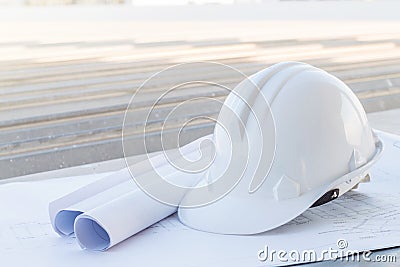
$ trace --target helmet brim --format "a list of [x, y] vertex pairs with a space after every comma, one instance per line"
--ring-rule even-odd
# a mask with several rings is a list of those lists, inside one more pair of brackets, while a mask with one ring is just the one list
[[372, 165], [382, 156], [383, 145], [380, 139], [376, 136], [375, 148], [375, 152], [372, 158], [368, 162], [349, 173], [337, 179], [333, 182], [303, 193], [298, 197], [282, 200], [277, 200], [274, 198], [265, 199], [255, 198], [237, 198], [227, 195], [218, 201], [206, 206], [194, 208], [179, 208], [178, 213], [180, 221], [188, 227], [207, 232], [225, 234], [240, 234], [244, 235], [261, 233], [281, 226], [299, 216], [309, 208], [327, 192], [334, 189], [339, 189], [339, 196], [350, 190], [360, 182], [367, 174]]

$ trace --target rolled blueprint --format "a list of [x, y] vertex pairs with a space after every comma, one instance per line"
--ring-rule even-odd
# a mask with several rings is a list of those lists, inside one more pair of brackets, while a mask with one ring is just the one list
[[[75, 234], [78, 242], [82, 248], [93, 250], [106, 250], [133, 235], [176, 212], [178, 205], [186, 191], [172, 192], [162, 192], [169, 200], [167, 204], [146, 193], [144, 189], [148, 189], [154, 192], [166, 191], [164, 185], [157, 180], [151, 179], [158, 175], [169, 183], [189, 188], [197, 184], [202, 179], [204, 172], [190, 173], [176, 168], [164, 154], [160, 154], [127, 168], [123, 169], [113, 174], [81, 188], [50, 203], [49, 208], [50, 218], [54, 230], [62, 236]], [[209, 136], [205, 136], [179, 149], [180, 153], [187, 159], [196, 159], [203, 156], [199, 148], [202, 141], [213, 138]], [[141, 184], [139, 188], [132, 175], [143, 181], [150, 181]]]

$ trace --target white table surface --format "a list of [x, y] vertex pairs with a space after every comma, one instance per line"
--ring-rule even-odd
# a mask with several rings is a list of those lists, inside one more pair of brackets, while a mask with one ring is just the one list
[[[49, 179], [54, 179], [73, 176], [79, 176], [89, 174], [93, 174], [100, 175], [106, 172], [111, 172], [123, 168], [125, 163], [121, 158], [116, 160], [113, 160], [80, 166], [30, 175], [21, 177], [17, 177], [1, 181], [2, 184], [8, 183]], [[368, 114], [369, 119], [372, 126], [377, 129], [400, 135], [400, 109], [391, 110], [382, 112]], [[376, 263], [362, 261], [360, 262], [343, 262], [339, 260], [335, 262], [319, 262], [310, 264], [308, 265], [321, 266], [366, 266], [364, 265], [373, 266], [400, 266], [400, 248], [394, 248], [390, 249], [386, 249], [373, 252], [382, 255], [395, 255], [398, 261], [394, 263]], [[135, 156], [135, 160], [140, 161], [145, 155]], [[35, 266], [33, 261], [31, 265]], [[0, 259], [1, 261], [1, 254]]]

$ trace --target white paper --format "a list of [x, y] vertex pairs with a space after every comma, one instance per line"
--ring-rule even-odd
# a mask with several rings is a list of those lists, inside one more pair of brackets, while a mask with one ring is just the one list
[[400, 165], [398, 164], [400, 157], [399, 137], [380, 133], [384, 143], [384, 156], [371, 170], [371, 183], [361, 184], [358, 190], [347, 193], [336, 200], [316, 208], [310, 209], [289, 223], [272, 231], [257, 235], [247, 236], [222, 235], [205, 233], [189, 229], [178, 221], [174, 214], [103, 253], [79, 250], [74, 237], [61, 238], [53, 232], [47, 213], [47, 203], [93, 180], [93, 177], [77, 177], [34, 182], [14, 183], [0, 186], [0, 213], [2, 217], [0, 223], [0, 256], [3, 266], [28, 266], [34, 264], [40, 266], [110, 266], [251, 266], [286, 264], [291, 262], [260, 262], [256, 254], [267, 245], [269, 249], [302, 250], [314, 249], [318, 251], [326, 249], [330, 246], [335, 247], [338, 239], [345, 239], [348, 243], [348, 249], [369, 250], [400, 246]]

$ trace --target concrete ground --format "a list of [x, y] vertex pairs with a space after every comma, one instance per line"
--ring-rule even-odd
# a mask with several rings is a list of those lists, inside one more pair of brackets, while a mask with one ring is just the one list
[[[280, 20], [271, 15], [269, 19], [261, 20], [259, 11], [255, 20], [244, 18], [236, 20], [211, 18], [203, 21], [196, 20], [200, 15], [194, 14], [192, 19], [187, 19], [188, 9], [184, 9], [178, 20], [136, 20], [124, 9], [100, 9], [78, 9], [34, 9], [14, 11], [15, 15], [0, 9], [1, 18], [0, 29], [0, 179], [14, 177], [111, 160], [123, 157], [121, 138], [123, 117], [130, 99], [144, 81], [157, 72], [176, 64], [193, 61], [211, 61], [229, 65], [248, 75], [278, 62], [290, 60], [303, 61], [324, 69], [340, 78], [351, 87], [366, 109], [373, 126], [399, 134], [398, 110], [400, 106], [400, 20], [375, 18], [364, 20], [349, 19], [357, 10], [344, 14], [345, 19], [333, 18], [325, 8], [320, 15], [307, 14], [318, 18], [307, 20], [303, 18]], [[172, 138], [186, 121], [198, 116], [216, 117], [220, 108], [213, 100], [224, 101], [227, 91], [217, 87], [201, 84], [186, 86], [167, 96], [154, 107], [154, 115], [146, 136], [152, 140], [146, 147], [140, 145], [143, 141], [142, 131], [146, 120], [143, 111], [155, 104], [155, 100], [181, 77], [215, 81], [233, 88], [241, 79], [226, 72], [200, 65], [176, 76], [161, 77], [152, 83], [137, 97], [138, 105], [137, 120], [126, 125], [125, 137], [136, 147], [131, 156], [143, 154], [146, 150], [153, 152], [161, 149], [159, 138], [162, 127], [169, 129], [166, 144], [173, 148]], [[184, 130], [183, 144], [212, 131], [213, 123], [205, 120], [196, 120]], [[164, 125], [164, 117], [183, 101], [200, 98], [168, 121], [168, 125]], [[227, 10], [227, 17], [239, 11], [240, 7], [235, 10]], [[147, 8], [134, 11], [150, 12]]]

